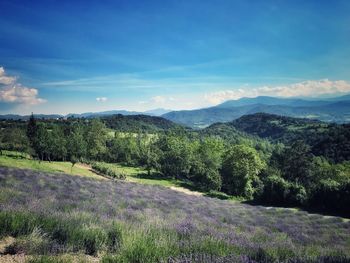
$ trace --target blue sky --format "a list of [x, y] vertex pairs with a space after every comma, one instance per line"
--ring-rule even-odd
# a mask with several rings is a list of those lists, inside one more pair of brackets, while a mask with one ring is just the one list
[[290, 96], [323, 96], [350, 92], [350, 1], [303, 1], [299, 0], [287, 1], [220, 0], [216, 1], [193, 0], [125, 1], [30, 1], [0, 0], [0, 113], [61, 113], [95, 111], [117, 109], [144, 110], [161, 107], [176, 109], [189, 109], [214, 105], [228, 99], [235, 99], [245, 96], [267, 95]]

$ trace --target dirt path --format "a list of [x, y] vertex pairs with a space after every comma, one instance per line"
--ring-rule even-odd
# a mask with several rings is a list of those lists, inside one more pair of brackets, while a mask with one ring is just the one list
[[188, 189], [182, 187], [170, 186], [172, 187], [168, 187], [172, 190], [176, 191], [190, 195], [199, 196], [203, 196], [203, 193], [195, 191], [192, 191]]

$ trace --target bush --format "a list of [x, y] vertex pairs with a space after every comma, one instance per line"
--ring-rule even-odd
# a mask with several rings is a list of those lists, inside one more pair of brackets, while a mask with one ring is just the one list
[[310, 204], [309, 202], [310, 207], [314, 207], [323, 210], [331, 212], [335, 212], [343, 214], [345, 216], [350, 216], [349, 206], [350, 208], [350, 181], [344, 183], [340, 183], [336, 181], [329, 179], [325, 180], [321, 180], [317, 186], [314, 190], [310, 199]]
[[219, 191], [210, 190], [209, 192], [204, 195], [209, 197], [216, 198], [223, 200], [226, 200], [231, 198], [231, 196]]
[[287, 181], [281, 177], [275, 174], [268, 177], [264, 179], [264, 186], [262, 194], [257, 198], [261, 201], [268, 204], [284, 206], [284, 205], [293, 206], [303, 205], [307, 200], [307, 194], [305, 188], [301, 185], [297, 183], [292, 183]]
[[96, 162], [92, 164], [92, 168], [96, 171], [105, 175], [118, 179], [124, 179], [126, 178], [126, 174], [122, 171], [121, 171], [116, 167], [114, 165], [101, 162]]

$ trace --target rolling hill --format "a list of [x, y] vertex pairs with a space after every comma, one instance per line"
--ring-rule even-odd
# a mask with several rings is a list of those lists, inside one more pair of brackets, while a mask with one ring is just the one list
[[[0, 237], [12, 237], [12, 243], [8, 244], [6, 252], [13, 255], [22, 254], [33, 262], [142, 262], [146, 263], [161, 262], [321, 262], [349, 262], [349, 239], [350, 223], [342, 218], [324, 216], [291, 209], [256, 206], [201, 196], [190, 195], [159, 186], [146, 185], [128, 182], [108, 180], [100, 180], [85, 177], [0, 167], [0, 183], [1, 200], [0, 223]], [[76, 256], [76, 260], [63, 260], [67, 254]], [[55, 255], [55, 258], [42, 258], [41, 255]], [[88, 255], [91, 261], [84, 260]]]
[[257, 114], [245, 115], [228, 123], [217, 123], [205, 128], [203, 132], [220, 135], [222, 137], [231, 137], [238, 132], [270, 140], [272, 142], [280, 142], [286, 144], [290, 144], [299, 139], [310, 146], [313, 153], [318, 156], [323, 156], [335, 162], [340, 162], [350, 160], [350, 124], [339, 124], [322, 122], [317, 120], [296, 118], [264, 113], [255, 113]]
[[120, 114], [116, 114], [118, 115], [106, 116], [100, 119], [105, 123], [107, 127], [117, 131], [128, 132], [137, 132], [141, 131], [154, 132], [171, 129], [173, 128], [180, 127], [180, 125], [168, 120], [161, 117], [144, 115], [127, 115], [127, 116]]

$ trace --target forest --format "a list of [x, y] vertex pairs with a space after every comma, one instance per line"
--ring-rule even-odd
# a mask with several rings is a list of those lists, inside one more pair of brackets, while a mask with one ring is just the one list
[[32, 116], [28, 121], [14, 120], [1, 120], [0, 149], [27, 153], [40, 161], [70, 161], [73, 167], [76, 163], [86, 163], [105, 174], [122, 179], [124, 175], [113, 173], [108, 167], [108, 163], [119, 163], [145, 168], [150, 176], [179, 179], [191, 182], [199, 190], [223, 199], [233, 196], [238, 197], [249, 203], [287, 207], [300, 207], [305, 209], [349, 217], [350, 197], [350, 138], [349, 125], [331, 124], [315, 121], [260, 113], [244, 116], [232, 122], [214, 124], [202, 130], [195, 130], [178, 125], [159, 117], [117, 115], [92, 119], [77, 118], [42, 120]]

